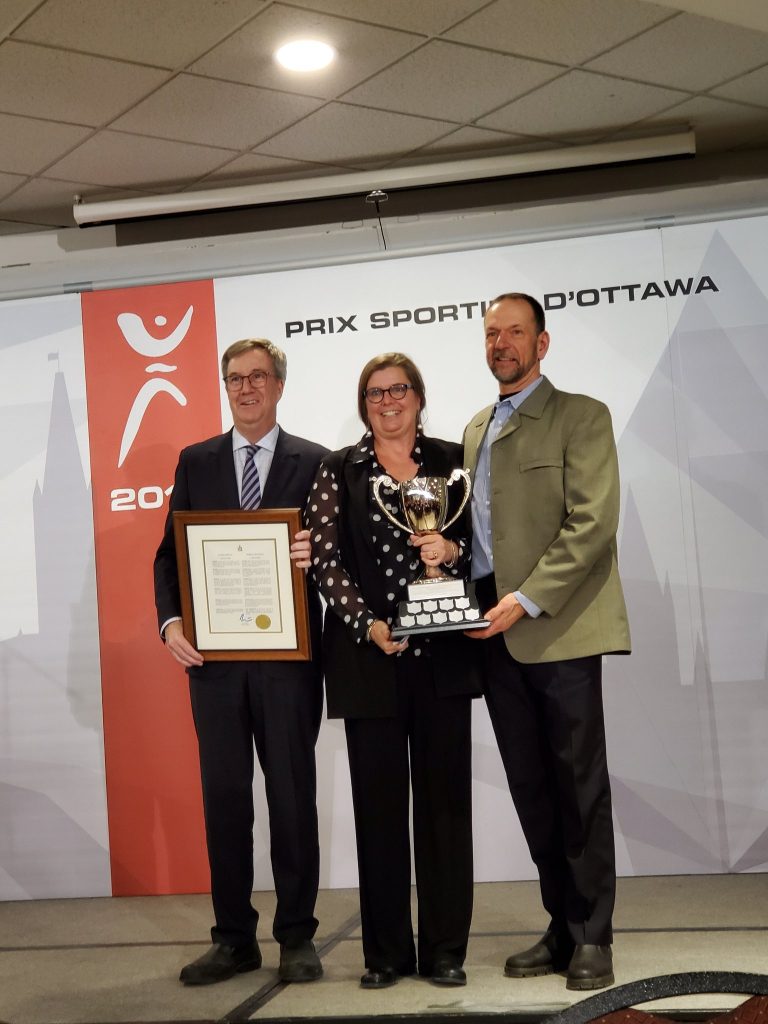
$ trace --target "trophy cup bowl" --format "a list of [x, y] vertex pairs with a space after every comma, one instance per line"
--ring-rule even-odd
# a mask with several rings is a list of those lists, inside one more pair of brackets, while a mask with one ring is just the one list
[[[454, 469], [449, 477], [417, 477], [398, 483], [385, 474], [376, 478], [373, 483], [373, 498], [388, 520], [408, 534], [422, 535], [442, 532], [458, 519], [466, 505], [471, 493], [471, 483], [468, 471], [464, 469]], [[473, 592], [468, 593], [464, 579], [447, 575], [437, 567], [427, 567], [421, 576], [407, 588], [408, 599], [399, 603], [397, 620], [391, 634], [393, 638], [418, 633], [485, 628], [489, 623], [483, 620]], [[402, 522], [391, 512], [380, 495], [382, 485], [397, 491], [400, 507], [407, 522]], [[464, 493], [457, 509], [448, 520], [448, 488], [459, 480], [463, 481]]]

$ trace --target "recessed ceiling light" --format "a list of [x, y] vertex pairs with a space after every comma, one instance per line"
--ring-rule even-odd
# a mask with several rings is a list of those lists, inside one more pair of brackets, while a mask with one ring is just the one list
[[333, 47], [321, 41], [305, 39], [293, 41], [279, 48], [275, 54], [275, 59], [284, 67], [290, 70], [304, 72], [319, 70], [327, 66], [334, 60], [336, 53]]

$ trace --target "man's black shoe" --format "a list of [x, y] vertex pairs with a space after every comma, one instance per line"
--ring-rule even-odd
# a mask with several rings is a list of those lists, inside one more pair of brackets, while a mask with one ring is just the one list
[[465, 986], [467, 981], [466, 974], [462, 967], [453, 958], [443, 958], [436, 961], [430, 976], [430, 980], [435, 984], [445, 986]]
[[392, 967], [383, 967], [381, 968], [369, 968], [360, 980], [360, 987], [366, 989], [379, 989], [394, 986], [398, 981], [400, 976]]
[[323, 968], [313, 943], [309, 940], [303, 940], [293, 946], [281, 945], [278, 975], [281, 981], [288, 982], [307, 982], [319, 979], [323, 973]]
[[614, 984], [614, 978], [611, 946], [585, 945], [577, 945], [568, 968], [566, 988], [572, 990], [592, 990], [602, 988]]
[[506, 960], [504, 974], [508, 977], [524, 978], [546, 975], [567, 969], [573, 954], [574, 946], [572, 941], [560, 937], [549, 929], [538, 942], [527, 950], [511, 956]]
[[223, 944], [215, 944], [201, 957], [183, 967], [180, 973], [180, 981], [187, 985], [203, 985], [212, 984], [226, 980], [237, 974], [255, 970], [261, 967], [262, 957], [258, 944], [254, 938], [253, 943], [242, 947], [235, 947]]

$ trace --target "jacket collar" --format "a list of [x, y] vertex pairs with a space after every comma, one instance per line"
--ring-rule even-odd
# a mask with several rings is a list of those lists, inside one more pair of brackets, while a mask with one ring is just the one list
[[[366, 462], [372, 462], [375, 458], [375, 453], [374, 448], [375, 442], [372, 431], [368, 429], [358, 442], [350, 449], [349, 461], [353, 464], [358, 464]], [[417, 429], [415, 441], [411, 456], [416, 463], [420, 465], [422, 460], [422, 450], [424, 438], [420, 430]]]

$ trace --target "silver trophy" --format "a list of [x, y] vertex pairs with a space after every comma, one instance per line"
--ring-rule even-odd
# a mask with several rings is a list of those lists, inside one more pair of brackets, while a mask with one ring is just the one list
[[[454, 469], [449, 477], [416, 477], [398, 484], [388, 475], [379, 476], [373, 482], [373, 498], [389, 521], [409, 534], [423, 535], [442, 532], [457, 520], [468, 502], [471, 492], [470, 476], [466, 469]], [[439, 567], [428, 566], [419, 578], [407, 588], [408, 599], [399, 603], [397, 619], [391, 634], [393, 638], [419, 633], [479, 629], [490, 624], [482, 618], [473, 590], [468, 590], [465, 580], [445, 574]], [[401, 522], [387, 506], [380, 494], [381, 486], [396, 490], [406, 522]], [[464, 495], [452, 516], [448, 519], [448, 488], [460, 479], [464, 481]]]

